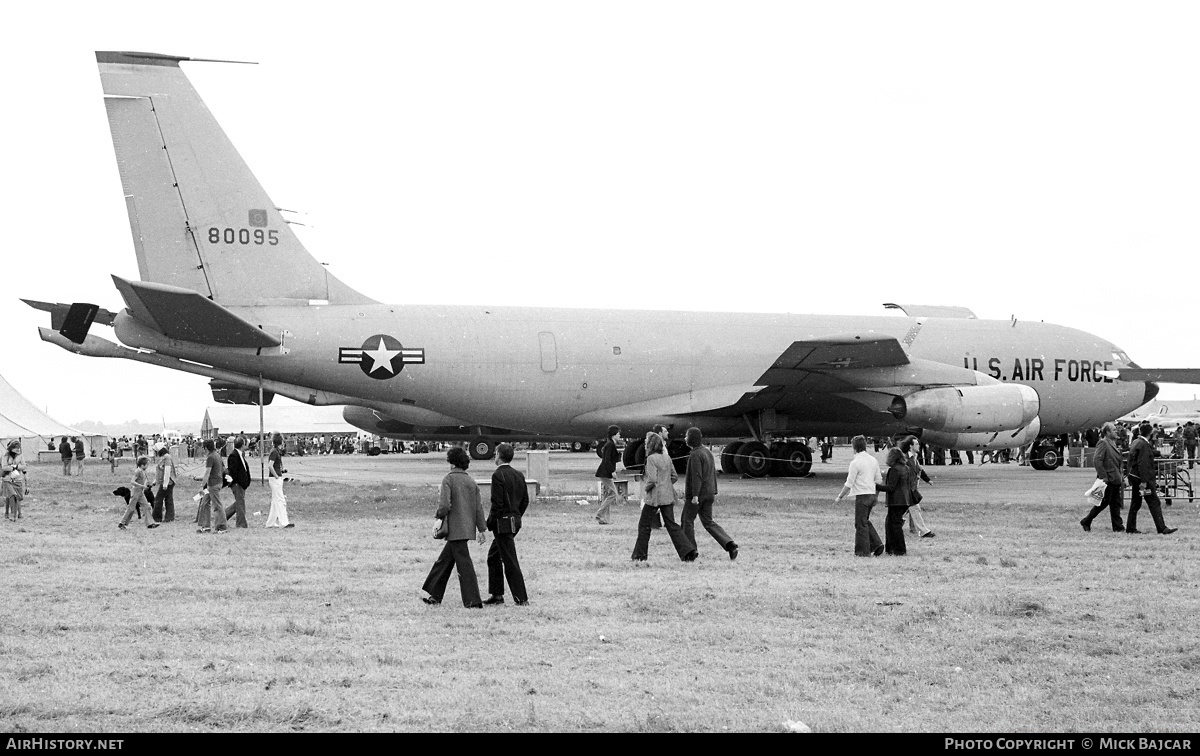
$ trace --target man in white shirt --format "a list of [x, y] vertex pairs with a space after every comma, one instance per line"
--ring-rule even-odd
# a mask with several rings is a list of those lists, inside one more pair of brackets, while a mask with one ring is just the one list
[[868, 453], [866, 439], [862, 435], [852, 438], [852, 446], [856, 453], [850, 464], [846, 483], [834, 502], [838, 503], [849, 494], [855, 495], [855, 554], [860, 557], [879, 556], [883, 553], [885, 547], [869, 518], [877, 496], [876, 485], [883, 482], [878, 462], [875, 457]]

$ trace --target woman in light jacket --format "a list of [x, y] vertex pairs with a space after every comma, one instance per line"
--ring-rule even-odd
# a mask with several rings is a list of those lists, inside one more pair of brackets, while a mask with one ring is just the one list
[[633, 561], [647, 561], [650, 530], [660, 526], [660, 516], [682, 561], [694, 561], [697, 555], [696, 547], [687, 537], [674, 517], [674, 506], [678, 500], [673, 484], [677, 477], [671, 461], [664, 452], [664, 442], [657, 433], [649, 433], [646, 438], [645, 447], [647, 455], [643, 483], [645, 499], [638, 525], [638, 536], [632, 555]]
[[876, 484], [876, 490], [886, 492], [887, 514], [885, 525], [885, 550], [888, 555], [906, 555], [906, 548], [904, 536], [904, 516], [911, 504], [912, 474], [905, 453], [898, 448], [894, 447], [889, 450], [886, 460], [887, 468], [883, 484]]
[[466, 471], [471, 460], [463, 448], [453, 447], [447, 452], [447, 460], [452, 469], [443, 479], [440, 489], [440, 502], [434, 518], [447, 520], [448, 532], [445, 545], [433, 565], [422, 588], [430, 595], [421, 599], [425, 604], [436, 605], [441, 603], [452, 570], [457, 568], [463, 605], [468, 608], [482, 608], [483, 604], [472, 559], [469, 552], [468, 541], [477, 534], [477, 543], [482, 546], [486, 543], [486, 516], [477, 485]]

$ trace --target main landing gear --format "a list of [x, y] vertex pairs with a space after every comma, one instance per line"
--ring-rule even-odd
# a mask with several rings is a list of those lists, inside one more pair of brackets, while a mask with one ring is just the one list
[[810, 475], [812, 464], [812, 451], [804, 443], [779, 441], [772, 442], [769, 446], [761, 441], [735, 441], [725, 446], [721, 454], [721, 468], [727, 474], [739, 474], [754, 477], [804, 477]]

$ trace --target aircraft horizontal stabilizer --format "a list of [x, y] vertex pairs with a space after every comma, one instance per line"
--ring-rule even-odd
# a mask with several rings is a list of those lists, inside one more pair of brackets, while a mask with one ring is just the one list
[[1200, 384], [1200, 369], [1187, 368], [1173, 369], [1118, 368], [1118, 370], [1104, 371], [1098, 371], [1097, 374], [1102, 376], [1129, 382], [1157, 382], [1181, 384]]
[[281, 341], [222, 306], [193, 290], [159, 283], [126, 280], [114, 275], [113, 280], [134, 318], [171, 339], [219, 347], [265, 348], [279, 346]]
[[[51, 326], [55, 331], [63, 328], [68, 312], [72, 305], [65, 303], [50, 303], [27, 299], [22, 299], [22, 301], [34, 309], [50, 313], [51, 317]], [[101, 308], [97, 310], [94, 322], [104, 325], [112, 326], [117, 314]]]

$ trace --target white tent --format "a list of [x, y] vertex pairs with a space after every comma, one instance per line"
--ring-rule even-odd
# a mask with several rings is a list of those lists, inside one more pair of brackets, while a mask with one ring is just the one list
[[14, 437], [22, 439], [22, 455], [27, 462], [36, 461], [38, 452], [47, 450], [50, 442], [55, 441], [55, 449], [62, 436], [83, 437], [86, 450], [90, 453], [91, 446], [104, 443], [104, 437], [94, 435], [88, 436], [78, 430], [55, 421], [31, 403], [0, 375], [0, 436], [5, 442]]
[[[276, 399], [276, 403], [263, 407], [264, 428], [267, 435], [277, 432], [284, 436], [295, 435], [358, 435], [361, 430], [345, 422], [342, 416], [343, 406], [312, 406]], [[238, 434], [248, 436], [256, 435], [259, 428], [259, 408], [255, 405], [222, 405], [207, 407], [201, 427], [201, 437], [208, 438]]]

